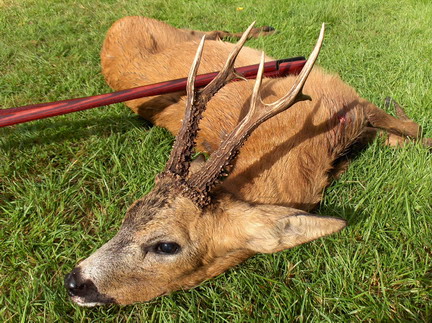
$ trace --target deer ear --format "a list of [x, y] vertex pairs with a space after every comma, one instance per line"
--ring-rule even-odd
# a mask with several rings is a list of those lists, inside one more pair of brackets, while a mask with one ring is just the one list
[[245, 221], [244, 226], [247, 248], [258, 253], [272, 253], [293, 247], [319, 238], [339, 231], [346, 226], [346, 221], [342, 219], [330, 217], [312, 215], [303, 211], [287, 208], [275, 206], [274, 213], [267, 206], [260, 216], [259, 211], [255, 210], [253, 218], [256, 221]]

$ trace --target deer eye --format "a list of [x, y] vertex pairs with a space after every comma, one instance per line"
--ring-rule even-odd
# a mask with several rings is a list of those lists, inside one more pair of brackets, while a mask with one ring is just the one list
[[180, 251], [180, 247], [177, 243], [173, 242], [162, 242], [157, 244], [156, 244], [154, 248], [155, 253], [159, 254], [172, 255], [177, 253]]

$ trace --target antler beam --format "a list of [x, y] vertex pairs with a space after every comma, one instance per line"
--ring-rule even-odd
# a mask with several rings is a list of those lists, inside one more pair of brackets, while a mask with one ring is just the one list
[[195, 92], [194, 85], [196, 76], [200, 62], [205, 39], [205, 35], [201, 40], [194, 60], [189, 73], [187, 84], [187, 102], [184, 120], [181, 128], [178, 134], [169, 159], [166, 165], [164, 174], [169, 173], [176, 175], [183, 179], [187, 177], [198, 131], [198, 125], [204, 111], [209, 100], [226, 84], [233, 79], [237, 77], [234, 70], [234, 63], [241, 49], [248, 38], [249, 34], [255, 23], [254, 21], [243, 34], [241, 38], [229, 56], [224, 66], [217, 76], [201, 91]]

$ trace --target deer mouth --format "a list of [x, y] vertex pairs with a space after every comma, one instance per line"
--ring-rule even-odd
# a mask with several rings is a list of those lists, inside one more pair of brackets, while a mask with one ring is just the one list
[[85, 296], [74, 296], [70, 295], [70, 299], [75, 303], [80, 306], [87, 307], [92, 307], [102, 305], [113, 304], [117, 304], [117, 303], [114, 298], [109, 297], [103, 294], [91, 294], [93, 295]]
[[94, 306], [110, 304], [110, 302], [106, 303], [100, 302], [89, 302], [84, 299], [81, 297], [74, 296], [70, 299], [75, 303], [80, 306], [87, 307], [94, 307]]

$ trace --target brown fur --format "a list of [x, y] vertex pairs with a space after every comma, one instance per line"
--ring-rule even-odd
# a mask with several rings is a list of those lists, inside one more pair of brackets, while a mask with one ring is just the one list
[[[177, 289], [189, 288], [224, 271], [257, 253], [276, 252], [341, 230], [345, 225], [345, 221], [335, 218], [314, 216], [307, 213], [319, 203], [325, 188], [333, 177], [340, 175], [347, 167], [347, 162], [341, 159], [352, 147], [369, 143], [375, 136], [377, 129], [384, 129], [403, 141], [405, 137], [418, 138], [420, 130], [418, 125], [407, 118], [396, 119], [362, 98], [338, 77], [315, 67], [307, 80], [304, 90], [313, 100], [300, 102], [259, 126], [252, 134], [241, 150], [231, 174], [213, 193], [212, 204], [202, 210], [173, 188], [168, 178], [161, 178], [152, 192], [138, 201], [129, 209], [122, 227], [116, 236], [78, 266], [66, 279], [66, 285], [73, 300], [82, 305], [91, 305], [109, 302], [126, 304], [138, 301], [145, 301]], [[108, 31], [101, 54], [103, 75], [114, 91], [186, 76], [203, 32], [177, 29], [162, 22], [142, 17], [126, 17], [116, 22]], [[241, 81], [228, 84], [222, 88], [209, 103], [201, 124], [197, 144], [197, 150], [212, 153], [224, 138], [247, 112], [253, 85], [253, 81]], [[130, 108], [155, 124], [166, 128], [175, 135], [180, 129], [185, 108], [185, 93], [176, 93], [126, 102]], [[220, 69], [234, 45], [217, 39], [227, 33], [216, 31], [207, 33], [211, 38], [206, 43], [199, 73], [213, 72]], [[287, 93], [295, 79], [295, 75], [283, 78], [263, 80], [261, 95], [264, 102], [273, 102]], [[243, 48], [236, 62], [237, 67], [259, 63], [260, 51], [248, 48]], [[174, 255], [159, 255], [154, 248], [161, 242], [177, 242], [182, 251]], [[267, 32], [258, 28], [253, 31], [253, 37]]]
[[[359, 97], [357, 93], [337, 76], [326, 73], [316, 67], [309, 77], [304, 90], [314, 100], [297, 103], [294, 107], [261, 125], [251, 136], [242, 149], [233, 173], [222, 185], [240, 199], [253, 202], [285, 205], [307, 210], [313, 209], [320, 200], [324, 189], [329, 183], [329, 173], [334, 166], [333, 162], [364, 134], [367, 124], [399, 135], [417, 138], [419, 134], [419, 126], [411, 121], [398, 120]], [[187, 76], [201, 33], [180, 30], [159, 21], [141, 17], [126, 17], [115, 23], [108, 32], [102, 51], [102, 71], [108, 83], [113, 89], [118, 90]], [[232, 129], [247, 111], [253, 81], [230, 83], [218, 93], [209, 104], [200, 125], [201, 131], [198, 140], [198, 150], [210, 153], [217, 148], [220, 142]], [[155, 124], [168, 129], [175, 135], [179, 130], [184, 113], [184, 92], [131, 101], [127, 103], [130, 108]], [[233, 45], [217, 40], [206, 42], [199, 73], [206, 73], [220, 69]], [[273, 102], [287, 92], [295, 77], [264, 80], [262, 95], [265, 102]], [[260, 51], [244, 47], [237, 60], [237, 67], [259, 63]], [[340, 122], [338, 118], [346, 119]]]

